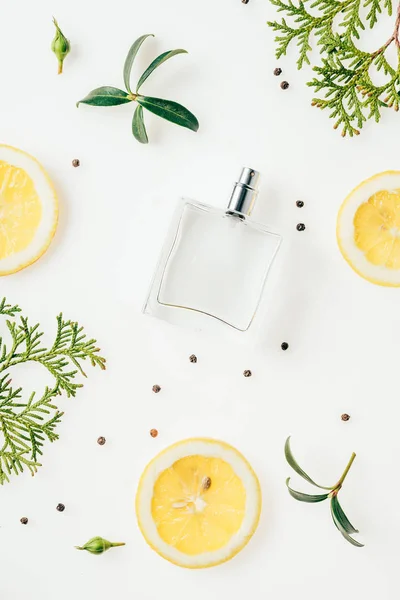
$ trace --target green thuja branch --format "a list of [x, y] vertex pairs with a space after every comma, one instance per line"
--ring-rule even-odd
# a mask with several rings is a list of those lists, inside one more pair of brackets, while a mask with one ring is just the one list
[[[105, 370], [105, 359], [99, 355], [100, 350], [93, 339], [88, 339], [81, 326], [74, 322], [67, 320], [60, 314], [57, 318], [57, 329], [54, 342], [49, 349], [42, 344], [43, 333], [39, 329], [39, 324], [30, 326], [27, 318], [20, 316], [19, 321], [6, 320], [10, 342], [6, 344], [3, 337], [0, 337], [0, 484], [8, 482], [12, 474], [18, 475], [26, 468], [34, 475], [40, 465], [38, 458], [41, 454], [45, 440], [52, 442], [59, 438], [55, 430], [63, 415], [55, 404], [55, 398], [65, 393], [67, 397], [74, 396], [82, 384], [75, 381], [76, 374], [86, 375], [82, 366], [83, 361], [89, 361], [93, 365]], [[51, 384], [39, 395], [32, 391], [27, 401], [22, 401], [22, 387], [13, 388], [9, 370], [16, 365], [29, 362], [39, 364], [46, 369], [51, 377]], [[15, 317], [20, 311], [20, 307], [8, 305], [4, 299], [0, 303], [0, 314]]]
[[[291, 43], [295, 42], [298, 48], [297, 66], [300, 70], [305, 64], [310, 64], [311, 41], [312, 35], [322, 57], [322, 62], [312, 68], [316, 74], [308, 84], [319, 95], [313, 98], [312, 105], [322, 109], [327, 109], [330, 117], [334, 119], [334, 129], [340, 128], [343, 137], [358, 135], [366, 120], [372, 118], [379, 122], [382, 108], [392, 108], [397, 112], [399, 108], [400, 78], [400, 43], [399, 39], [400, 19], [400, 3], [398, 7], [393, 32], [386, 42], [374, 52], [370, 53], [360, 50], [354, 42], [360, 39], [360, 32], [365, 31], [367, 24], [371, 29], [377, 22], [380, 14], [384, 11], [390, 16], [392, 12], [392, 0], [300, 0], [297, 5], [290, 0], [270, 0], [275, 7], [293, 22], [291, 26], [284, 17], [280, 22], [268, 22], [277, 35], [275, 39], [277, 44], [276, 55], [278, 59], [285, 54]], [[394, 43], [397, 48], [397, 64], [393, 66], [388, 61], [385, 55], [387, 48]], [[382, 85], [376, 85], [371, 77], [371, 66], [384, 73], [385, 81]], [[368, 11], [364, 19], [361, 14], [366, 7]]]

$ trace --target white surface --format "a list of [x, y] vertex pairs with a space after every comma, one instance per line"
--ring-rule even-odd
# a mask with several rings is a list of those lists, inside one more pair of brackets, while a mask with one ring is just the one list
[[[267, 0], [220, 0], [212, 2], [189, 0], [115, 0], [110, 3], [10, 0], [3, 3], [0, 24], [1, 73], [0, 118], [1, 140], [36, 155], [51, 175], [61, 197], [60, 226], [50, 250], [37, 264], [20, 273], [1, 280], [1, 292], [49, 331], [59, 310], [82, 323], [98, 340], [108, 360], [107, 373], [93, 370], [76, 400], [59, 400], [66, 414], [60, 429], [61, 440], [45, 451], [43, 468], [33, 480], [26, 474], [0, 490], [1, 600], [130, 599], [203, 600], [255, 598], [324, 600], [396, 597], [400, 526], [398, 461], [399, 445], [399, 291], [375, 287], [354, 274], [342, 259], [335, 242], [335, 218], [342, 199], [360, 180], [385, 169], [398, 168], [398, 115], [387, 111], [381, 124], [370, 123], [357, 139], [343, 140], [324, 113], [310, 107], [309, 72], [297, 72], [292, 59], [279, 62], [292, 87], [283, 93], [274, 75], [273, 35], [264, 22], [275, 14]], [[186, 196], [223, 207], [237, 173], [245, 163], [263, 172], [263, 184], [255, 216], [283, 233], [284, 245], [271, 276], [271, 307], [264, 348], [258, 351], [170, 328], [139, 314], [177, 197]], [[232, 443], [250, 460], [260, 479], [264, 498], [263, 518], [251, 543], [231, 562], [208, 571], [190, 572], [173, 566], [148, 549], [137, 527], [133, 503], [137, 481], [147, 461], [167, 444], [194, 435], [214, 436]], [[132, 106], [111, 108], [75, 107], [75, 102], [97, 85], [122, 85], [122, 65], [130, 43], [147, 31], [158, 35], [144, 46], [136, 67], [137, 75], [158, 52], [177, 47], [187, 48], [189, 55], [175, 57], [149, 79], [144, 90], [182, 102], [198, 116], [201, 130], [196, 134], [146, 115], [150, 143], [146, 148], [133, 141], [130, 129]], [[293, 434], [292, 447], [313, 477], [328, 483], [336, 480], [354, 449], [358, 454], [341, 496], [343, 506], [367, 545], [361, 550], [348, 545], [335, 530], [326, 503], [310, 506], [293, 501], [283, 484], [290, 471], [282, 455], [286, 435]], [[56, 16], [74, 46], [62, 76], [57, 76], [57, 63], [49, 48], [53, 36], [52, 13]], [[96, 535], [128, 544], [99, 557], [77, 552], [73, 547]], [[95, 444], [99, 434], [108, 438], [104, 448]], [[347, 424], [339, 419], [344, 410], [353, 416]], [[303, 220], [308, 228], [300, 234], [294, 226]], [[147, 434], [153, 426], [161, 432], [155, 440]], [[286, 354], [279, 349], [283, 339], [291, 344]], [[54, 510], [59, 501], [67, 505], [64, 514]], [[163, 388], [157, 396], [150, 389], [156, 382]], [[303, 210], [295, 208], [297, 198], [306, 201]], [[72, 168], [71, 159], [80, 158], [81, 168]], [[18, 522], [23, 514], [30, 518], [27, 527]], [[198, 364], [188, 362], [191, 352], [198, 356]], [[254, 371], [251, 378], [242, 377], [246, 367]]]

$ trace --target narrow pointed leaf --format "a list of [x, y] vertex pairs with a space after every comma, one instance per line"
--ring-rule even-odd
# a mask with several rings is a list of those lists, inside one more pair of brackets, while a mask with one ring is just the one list
[[338, 517], [346, 531], [346, 532], [350, 534], [355, 533], [359, 533], [359, 531], [352, 525], [347, 517], [344, 512], [340, 504], [337, 496], [336, 496], [332, 498], [336, 513], [337, 513]]
[[310, 495], [302, 493], [292, 489], [289, 485], [290, 478], [286, 479], [286, 484], [289, 492], [292, 497], [299, 501], [310, 503], [315, 503], [323, 501], [328, 498], [328, 493], [320, 495]]
[[333, 521], [340, 532], [347, 541], [353, 545], [357, 547], [362, 547], [365, 546], [350, 536], [349, 533], [358, 533], [351, 524], [346, 516], [343, 511], [336, 496], [331, 499], [331, 513]]
[[169, 59], [178, 54], [187, 53], [187, 51], [183, 49], [178, 49], [169, 51], [163, 53], [159, 56], [153, 61], [142, 75], [137, 83], [136, 92], [137, 93], [139, 89], [146, 80], [155, 69]]
[[314, 482], [301, 468], [298, 464], [293, 455], [291, 450], [290, 443], [290, 435], [286, 441], [284, 450], [286, 459], [288, 463], [293, 469], [296, 473], [311, 484], [321, 489], [330, 490], [333, 488], [321, 486]]
[[104, 86], [95, 89], [90, 92], [85, 98], [77, 102], [77, 106], [82, 103], [95, 106], [113, 106], [131, 102], [132, 100], [126, 92], [117, 88], [108, 86]]
[[175, 102], [158, 98], [143, 96], [138, 96], [136, 100], [142, 106], [158, 116], [176, 124], [196, 132], [199, 127], [198, 119], [187, 109], [181, 105]]
[[138, 105], [136, 109], [133, 117], [132, 126], [132, 132], [135, 138], [141, 143], [146, 144], [148, 143], [148, 139], [143, 117], [143, 110], [142, 106]]
[[154, 34], [146, 34], [137, 39], [132, 45], [129, 51], [125, 61], [123, 73], [124, 80], [125, 86], [129, 93], [131, 93], [130, 82], [130, 76], [134, 60], [141, 46], [147, 37], [154, 37]]

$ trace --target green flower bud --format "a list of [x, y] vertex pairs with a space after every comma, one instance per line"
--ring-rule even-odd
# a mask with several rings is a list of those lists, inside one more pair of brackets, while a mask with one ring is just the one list
[[71, 46], [69, 41], [64, 35], [59, 27], [57, 21], [53, 16], [53, 21], [56, 28], [56, 33], [51, 45], [51, 49], [55, 54], [58, 60], [58, 74], [61, 74], [63, 69], [63, 62], [65, 58], [70, 51]]
[[77, 546], [75, 547], [79, 550], [85, 550], [91, 553], [96, 554], [101, 554], [106, 551], [113, 547], [122, 546], [126, 543], [112, 543], [106, 540], [101, 537], [97, 536], [89, 540], [83, 547]]

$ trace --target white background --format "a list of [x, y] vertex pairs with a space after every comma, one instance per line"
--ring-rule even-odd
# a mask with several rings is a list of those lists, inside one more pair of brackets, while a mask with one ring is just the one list
[[[59, 429], [60, 440], [45, 451], [42, 468], [33, 480], [27, 473], [0, 489], [0, 596], [1, 600], [140, 599], [275, 599], [394, 598], [397, 592], [398, 548], [400, 529], [398, 460], [400, 292], [371, 285], [352, 272], [341, 257], [335, 241], [335, 219], [342, 200], [357, 183], [379, 171], [398, 168], [398, 116], [388, 111], [379, 125], [370, 122], [357, 139], [343, 141], [326, 114], [311, 107], [310, 71], [296, 72], [294, 53], [278, 63], [274, 57], [273, 34], [265, 22], [276, 14], [267, 0], [251, 0], [247, 6], [239, 0], [114, 0], [110, 2], [4, 0], [2, 4], [0, 26], [1, 80], [0, 109], [0, 141], [27, 150], [39, 159], [51, 175], [59, 194], [61, 207], [59, 229], [47, 254], [31, 268], [1, 280], [1, 293], [47, 330], [50, 341], [58, 311], [79, 322], [97, 339], [109, 363], [106, 373], [89, 369], [89, 378], [75, 399], [60, 398], [60, 407], [67, 412]], [[282, 233], [285, 242], [273, 272], [266, 345], [261, 350], [172, 328], [140, 313], [167, 226], [179, 196], [187, 196], [222, 207], [243, 164], [261, 170], [263, 179], [259, 203], [254, 216]], [[253, 464], [262, 484], [264, 503], [261, 523], [250, 545], [231, 562], [211, 570], [189, 571], [170, 565], [147, 547], [135, 523], [134, 498], [138, 478], [149, 458], [170, 443], [194, 435], [218, 437], [236, 445]], [[142, 147], [131, 136], [132, 105], [111, 108], [75, 107], [75, 102], [99, 85], [122, 86], [122, 67], [129, 45], [144, 32], [157, 34], [143, 47], [134, 70], [136, 77], [159, 52], [183, 46], [190, 54], [176, 57], [152, 75], [143, 91], [179, 101], [197, 114], [201, 128], [196, 134], [146, 114], [150, 144]], [[291, 472], [283, 457], [284, 440], [290, 433], [297, 458], [314, 477], [329, 485], [339, 477], [353, 449], [358, 455], [342, 492], [342, 504], [367, 545], [361, 550], [346, 544], [331, 522], [328, 504], [308, 505], [295, 502], [286, 492], [285, 479]], [[57, 76], [57, 62], [49, 47], [54, 33], [51, 18], [54, 13], [73, 44], [62, 76]], [[98, 557], [76, 551], [73, 547], [98, 534], [127, 545]], [[23, 370], [13, 376], [22, 378], [27, 392], [47, 382], [41, 373]], [[283, 92], [271, 71], [280, 64], [291, 88]], [[95, 444], [99, 434], [108, 438], [104, 448]], [[343, 411], [352, 414], [348, 424], [339, 420]], [[59, 501], [67, 505], [64, 514], [54, 510]], [[304, 233], [295, 231], [299, 220], [307, 224]], [[163, 388], [157, 396], [150, 391], [155, 382]], [[148, 435], [153, 426], [161, 432], [155, 440]], [[285, 354], [279, 347], [284, 339], [291, 347]], [[249, 367], [254, 375], [246, 380], [241, 373]], [[82, 161], [79, 170], [70, 165], [75, 157]], [[297, 198], [306, 202], [303, 210], [295, 207]], [[188, 362], [191, 353], [198, 355], [198, 364]], [[296, 487], [307, 491], [305, 485], [295, 477]], [[27, 526], [20, 525], [22, 515], [30, 518]]]

